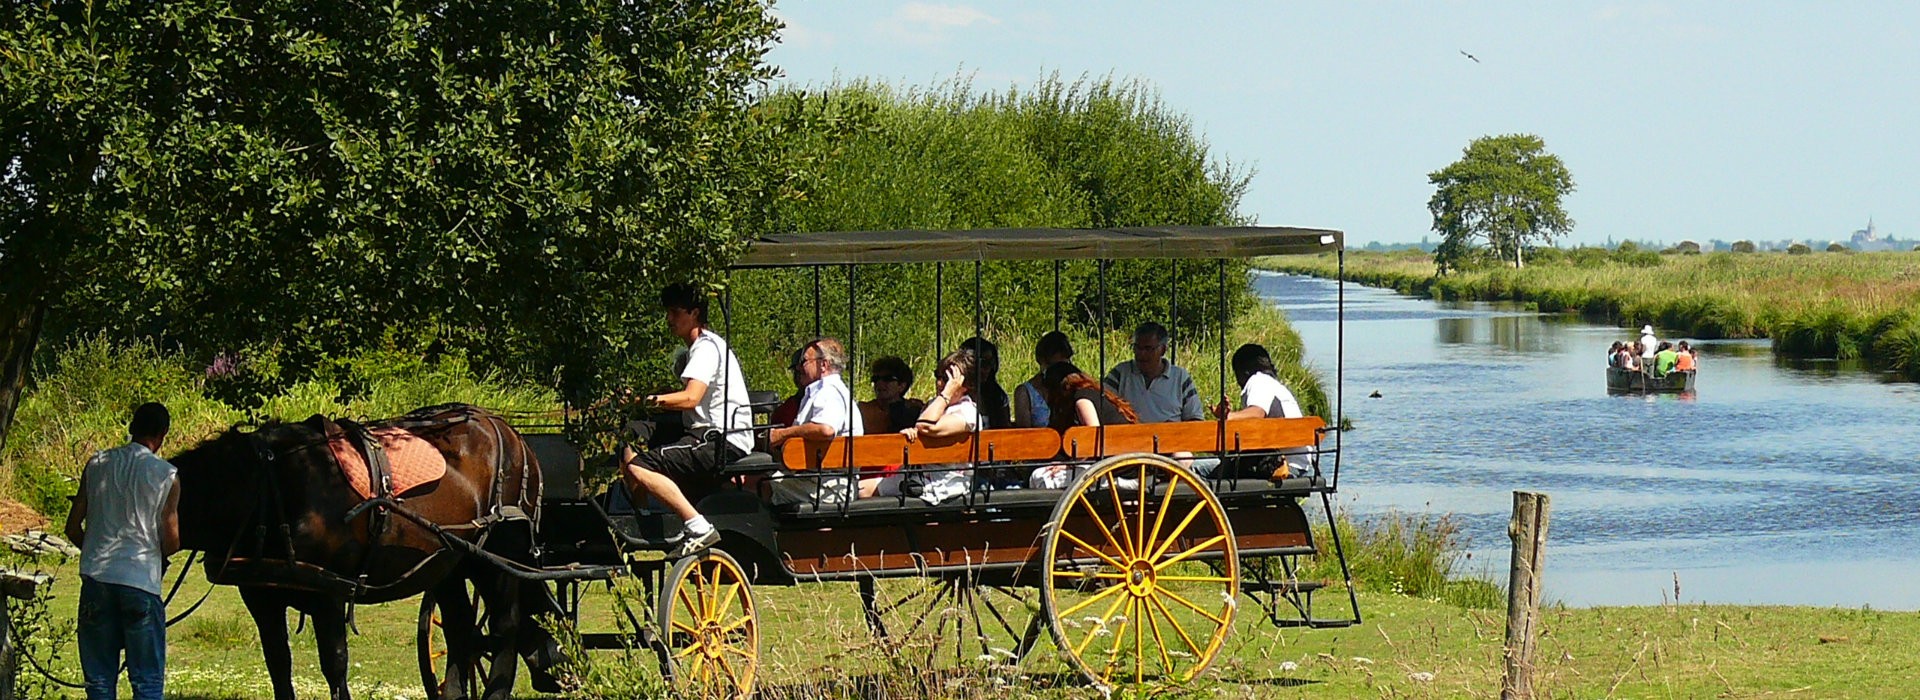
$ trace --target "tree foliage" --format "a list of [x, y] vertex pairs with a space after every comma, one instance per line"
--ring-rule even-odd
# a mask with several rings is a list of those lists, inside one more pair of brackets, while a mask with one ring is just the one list
[[[773, 231], [810, 231], [1231, 224], [1244, 222], [1236, 209], [1248, 176], [1212, 156], [1185, 116], [1168, 108], [1144, 84], [1087, 79], [1067, 83], [1055, 77], [1026, 88], [986, 93], [960, 79], [922, 90], [862, 82], [775, 93], [760, 106], [774, 120], [811, 124], [842, 121], [857, 125], [833, 132], [795, 131], [786, 134], [795, 159], [814, 164], [797, 186], [806, 196], [780, 202]], [[972, 263], [859, 268], [854, 324], [863, 358], [894, 354], [929, 362], [981, 326], [1002, 343], [1054, 327], [1055, 265], [1043, 262], [985, 263], [979, 269], [980, 302]], [[1060, 322], [1090, 333], [1155, 320], [1170, 325], [1183, 340], [1196, 340], [1218, 329], [1219, 270], [1211, 262], [1120, 261], [1106, 267], [1105, 315], [1101, 313], [1100, 266], [1090, 260], [1059, 265]], [[792, 348], [815, 333], [814, 271], [735, 272], [731, 287], [752, 297], [734, 307], [736, 347]], [[847, 270], [829, 269], [820, 272], [819, 331], [844, 338], [848, 333]], [[777, 353], [743, 358], [756, 385], [783, 385], [785, 358]], [[1243, 262], [1228, 266], [1226, 297], [1235, 313], [1252, 303]], [[1008, 357], [1004, 364], [1024, 367], [1024, 358]]]
[[661, 338], [649, 298], [670, 277], [700, 276], [739, 252], [742, 228], [757, 228], [791, 184], [774, 125], [753, 118], [749, 98], [773, 73], [763, 60], [778, 26], [760, 0], [622, 2], [615, 0], [403, 1], [370, 4], [216, 0], [53, 0], [0, 7], [0, 291], [0, 430], [3, 436], [42, 330], [61, 338], [76, 328], [155, 339], [204, 359], [223, 353], [270, 357], [295, 376], [333, 351], [386, 344], [414, 350], [463, 349], [482, 362], [571, 387], [591, 386]]
[[1524, 266], [1524, 250], [1536, 245], [1550, 245], [1554, 237], [1569, 233], [1575, 223], [1561, 206], [1561, 199], [1576, 188], [1571, 174], [1558, 157], [1546, 152], [1543, 140], [1534, 135], [1518, 134], [1477, 138], [1466, 147], [1460, 160], [1428, 175], [1436, 190], [1427, 206], [1433, 218], [1432, 228], [1444, 237], [1435, 254], [1440, 273], [1474, 264], [1477, 260], [1489, 258]]

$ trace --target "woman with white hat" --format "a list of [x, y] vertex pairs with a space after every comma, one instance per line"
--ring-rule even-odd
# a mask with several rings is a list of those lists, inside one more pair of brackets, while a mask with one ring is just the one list
[[1641, 330], [1641, 334], [1640, 343], [1642, 347], [1642, 359], [1650, 359], [1654, 356], [1658, 342], [1655, 336], [1651, 325], [1645, 325]]

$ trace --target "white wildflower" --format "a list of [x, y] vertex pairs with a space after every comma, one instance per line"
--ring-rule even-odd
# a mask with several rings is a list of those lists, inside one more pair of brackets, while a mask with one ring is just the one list
[[1283, 672], [1292, 672], [1298, 670], [1298, 663], [1291, 661], [1286, 661], [1279, 664], [1279, 669]]
[[1427, 683], [1434, 680], [1435, 674], [1428, 672], [1413, 672], [1408, 675], [1409, 679], [1415, 682], [1422, 683]]
[[1362, 665], [1371, 665], [1375, 662], [1369, 658], [1356, 656], [1351, 659], [1354, 663]]

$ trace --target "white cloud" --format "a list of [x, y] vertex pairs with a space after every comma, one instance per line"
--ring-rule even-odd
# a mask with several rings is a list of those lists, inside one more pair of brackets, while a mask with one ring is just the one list
[[974, 7], [958, 4], [936, 4], [915, 1], [903, 5], [890, 16], [877, 23], [876, 27], [883, 35], [907, 43], [928, 45], [944, 43], [951, 38], [951, 31], [981, 25], [997, 25], [1002, 21]]

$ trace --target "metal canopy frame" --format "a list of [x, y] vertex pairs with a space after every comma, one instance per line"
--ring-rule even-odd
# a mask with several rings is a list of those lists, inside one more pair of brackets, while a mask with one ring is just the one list
[[911, 230], [772, 234], [753, 239], [747, 252], [732, 266], [737, 269], [830, 265], [1018, 260], [1215, 259], [1342, 252], [1344, 233], [1333, 229], [1251, 226], [1175, 226], [1083, 229], [1039, 228], [956, 230]]

